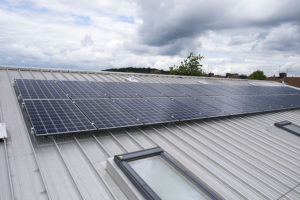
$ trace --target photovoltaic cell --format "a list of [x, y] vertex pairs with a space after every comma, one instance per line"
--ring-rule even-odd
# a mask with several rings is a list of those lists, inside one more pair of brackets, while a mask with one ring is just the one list
[[163, 110], [169, 115], [173, 118], [179, 120], [197, 119], [205, 117], [204, 116], [192, 107], [187, 106], [184, 104], [169, 98], [148, 98], [147, 100], [152, 103], [156, 105], [158, 108]]
[[300, 95], [280, 95], [280, 99], [282, 103], [283, 104], [287, 106], [287, 107], [294, 108], [299, 108], [300, 106]]
[[220, 96], [215, 98], [216, 100], [221, 102], [221, 103], [229, 105], [229, 106], [237, 108], [240, 112], [239, 114], [247, 113], [251, 113], [258, 112], [258, 108], [254, 106], [248, 105], [240, 102], [234, 99], [229, 96]]
[[106, 97], [103, 91], [98, 90], [92, 87], [90, 82], [84, 81], [58, 81], [57, 83], [64, 91], [70, 98], [75, 99], [97, 98], [99, 98]]
[[209, 105], [219, 110], [221, 110], [224, 115], [237, 115], [243, 113], [243, 111], [242, 110], [238, 108], [224, 103], [218, 100], [217, 101], [217, 97], [198, 97], [197, 100], [201, 102]]
[[220, 88], [219, 88], [215, 85], [201, 85], [201, 89], [202, 88], [207, 91], [208, 96], [216, 96], [229, 95], [230, 93]]
[[206, 117], [213, 117], [224, 116], [225, 114], [225, 113], [218, 109], [213, 107], [208, 104], [206, 104], [193, 98], [176, 98], [175, 101], [177, 101], [186, 105], [187, 106], [193, 107], [193, 109], [197, 110], [197, 111], [201, 116]]
[[91, 123], [70, 100], [24, 100], [24, 104], [30, 120], [36, 134], [37, 135], [48, 135], [53, 134], [74, 132], [83, 131], [95, 130], [95, 127]]
[[257, 93], [255, 89], [255, 86], [244, 86], [228, 85], [230, 86], [226, 85], [213, 85], [216, 87], [227, 92], [228, 94], [226, 95], [255, 95]]
[[[37, 135], [45, 135], [83, 131], [99, 129], [104, 129], [170, 122], [175, 121], [188, 120], [222, 116], [243, 114], [267, 111], [288, 109], [293, 108], [300, 108], [300, 95], [299, 91], [288, 87], [250, 86], [221, 85], [182, 84], [148, 83], [110, 82], [66, 81], [16, 79], [16, 85], [22, 97], [29, 117], [32, 125]], [[74, 99], [75, 105], [69, 98]]]
[[168, 84], [168, 86], [179, 91], [182, 95], [183, 94], [188, 97], [188, 96], [192, 97], [201, 96], [205, 95], [205, 94], [198, 91], [199, 90], [192, 89], [189, 87], [187, 87], [191, 84]]
[[181, 97], [179, 96], [184, 96], [186, 95], [181, 92], [173, 88], [168, 86], [170, 84], [156, 83], [146, 83], [144, 84], [154, 89], [162, 94], [164, 94], [164, 96], [173, 97], [177, 97], [175, 96]]
[[66, 99], [67, 97], [63, 91], [57, 86], [54, 80], [42, 80], [22, 79], [16, 79], [16, 85], [19, 91], [22, 98], [23, 99]]
[[133, 98], [135, 99], [119, 99], [115, 100], [116, 103], [125, 110], [136, 118], [141, 122], [144, 124], [149, 124], [162, 123], [174, 121], [174, 119], [163, 110], [158, 108], [155, 104], [150, 103], [149, 101], [142, 98], [137, 98], [139, 99]]
[[126, 87], [127, 86], [122, 83], [118, 82], [91, 82], [92, 87], [95, 89], [104, 93], [105, 97], [114, 98], [121, 98], [132, 97], [130, 98], [136, 97], [138, 96], [137, 92], [136, 92], [130, 88]]
[[116, 128], [123, 127], [138, 125], [142, 125], [142, 123], [140, 122], [134, 117], [124, 110], [111, 100], [109, 99], [100, 99], [96, 100], [75, 100], [75, 102], [83, 113], [90, 119], [92, 120], [92, 121], [98, 129]]
[[159, 97], [164, 96], [163, 94], [148, 86], [144, 83], [130, 83], [126, 82], [121, 84], [128, 89], [135, 91], [136, 94], [141, 97]]
[[267, 111], [285, 109], [287, 109], [287, 107], [280, 103], [280, 100], [276, 99], [277, 97], [280, 98], [282, 97], [275, 95], [271, 96], [233, 96], [232, 98], [240, 102], [257, 108], [260, 112]]
[[195, 84], [190, 84], [186, 86], [196, 91], [198, 91], [198, 93], [203, 94], [199, 96], [216, 96], [228, 94], [229, 93], [227, 93], [219, 88], [216, 87], [212, 85]]

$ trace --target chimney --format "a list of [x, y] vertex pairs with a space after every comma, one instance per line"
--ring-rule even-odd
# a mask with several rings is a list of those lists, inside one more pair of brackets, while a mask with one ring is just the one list
[[279, 73], [279, 78], [284, 79], [286, 76], [287, 78], [287, 73], [283, 72], [281, 73]]

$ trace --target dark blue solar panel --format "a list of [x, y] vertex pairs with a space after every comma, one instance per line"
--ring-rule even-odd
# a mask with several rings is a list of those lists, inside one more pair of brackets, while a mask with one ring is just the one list
[[162, 94], [165, 94], [162, 96], [175, 97], [185, 96], [186, 95], [182, 93], [182, 92], [171, 87], [168, 86], [171, 84], [155, 83], [146, 83], [144, 84], [154, 89]]
[[86, 81], [58, 81], [57, 83], [65, 92], [70, 98], [75, 99], [97, 98], [106, 97], [103, 91], [98, 90], [92, 87], [91, 88], [91, 83]]
[[218, 109], [213, 107], [208, 104], [206, 104], [193, 98], [176, 98], [175, 101], [177, 101], [186, 105], [187, 106], [193, 107], [193, 109], [198, 110], [196, 111], [202, 115], [200, 116], [207, 117], [213, 117], [224, 116], [225, 114], [224, 112]]
[[25, 107], [35, 132], [38, 135], [48, 135], [62, 133], [68, 133], [73, 132], [84, 131], [95, 130], [95, 128], [91, 123], [70, 100], [24, 100]]
[[196, 119], [202, 118], [206, 117], [200, 114], [197, 110], [192, 107], [187, 106], [184, 104], [169, 98], [148, 98], [148, 101], [156, 105], [159, 109], [163, 109], [169, 115], [173, 118], [176, 119], [181, 120]]
[[97, 90], [102, 91], [106, 97], [117, 98], [133, 97], [137, 97], [138, 96], [137, 92], [130, 88], [125, 85], [123, 84], [125, 83], [115, 82], [91, 82], [92, 87], [96, 89]]
[[203, 94], [200, 96], [214, 96], [225, 95], [229, 95], [229, 92], [223, 90], [215, 86], [211, 85], [195, 84], [190, 84], [186, 86], [194, 90], [200, 92], [198, 93]]
[[116, 103], [120, 105], [120, 107], [121, 107], [132, 115], [144, 124], [149, 124], [162, 123], [174, 121], [175, 119], [173, 118], [169, 115], [164, 110], [160, 109], [154, 104], [150, 103], [148, 100], [141, 98], [137, 99], [136, 98], [132, 99], [121, 99], [115, 100]]
[[300, 95], [281, 95], [277, 98], [280, 98], [280, 100], [284, 106], [285, 105], [286, 107], [295, 108], [299, 108], [300, 106]]
[[16, 85], [19, 91], [22, 98], [25, 99], [66, 99], [67, 97], [63, 91], [57, 86], [54, 80], [42, 80], [22, 79], [16, 79]]
[[298, 90], [288, 87], [284, 87], [285, 86], [281, 87], [272, 87], [269, 89], [267, 90], [271, 92], [271, 94], [299, 94], [300, 92], [300, 90]]
[[278, 110], [282, 109], [286, 109], [286, 106], [283, 105], [279, 102], [281, 101], [276, 100], [276, 96], [233, 96], [232, 98], [240, 102], [257, 108], [259, 112], [265, 111]]
[[197, 90], [193, 89], [187, 86], [192, 85], [190, 84], [168, 84], [168, 86], [179, 91], [180, 91], [181, 94], [184, 94], [184, 96], [196, 97], [197, 96], [204, 96], [205, 94]]
[[[300, 94], [298, 90], [285, 87], [253, 86], [219, 85], [181, 84], [143, 83], [113, 82], [62, 81], [37, 80], [17, 79], [16, 84], [24, 101], [27, 112], [36, 134], [41, 135], [93, 130], [97, 129], [106, 129], [168, 122], [184, 120], [200, 119], [210, 117], [243, 114], [275, 110], [280, 110], [294, 108], [300, 108]], [[74, 99], [76, 106], [69, 100], [61, 100], [69, 97]]]
[[137, 96], [144, 97], [159, 97], [164, 96], [164, 95], [150, 87], [146, 86], [148, 85], [144, 83], [133, 83], [123, 82], [125, 83], [120, 83], [123, 88], [124, 86], [124, 90], [130, 90], [134, 91], [134, 92]]
[[142, 125], [142, 123], [140, 122], [134, 117], [124, 110], [111, 100], [109, 99], [99, 99], [97, 100], [75, 100], [75, 102], [83, 113], [90, 119], [92, 120], [92, 121], [98, 129], [117, 128], [121, 127], [125, 127], [137, 125]]
[[222, 102], [224, 104], [226, 104], [232, 107], [233, 107], [237, 108], [240, 112], [240, 114], [245, 113], [250, 113], [259, 112], [258, 108], [257, 107], [242, 103], [236, 100], [231, 97], [227, 96], [220, 96], [215, 98], [216, 100]]
[[[290, 102], [291, 101], [284, 96], [288, 96], [287, 95], [273, 95], [271, 96], [258, 96], [260, 101], [261, 102], [263, 103], [264, 102], [268, 104], [272, 108], [269, 110], [276, 110], [285, 109], [294, 108], [294, 105]], [[288, 97], [292, 98], [292, 96], [290, 96]]]
[[217, 97], [198, 97], [197, 100], [201, 102], [209, 105], [219, 110], [221, 110], [224, 115], [235, 115], [242, 114], [243, 112], [242, 110], [234, 106], [232, 106], [228, 104], [222, 103], [224, 102], [219, 101]]
[[229, 85], [215, 85], [215, 87], [216, 87], [227, 92], [229, 96], [230, 95], [255, 95], [257, 93], [255, 89], [255, 86], [245, 86]]

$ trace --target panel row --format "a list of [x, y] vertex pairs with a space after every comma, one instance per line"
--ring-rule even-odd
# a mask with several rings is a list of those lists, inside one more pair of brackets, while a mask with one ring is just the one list
[[20, 94], [23, 99], [82, 99], [105, 98], [125, 98], [148, 97], [190, 97], [213, 96], [224, 96], [247, 95], [260, 95], [289, 94], [300, 94], [300, 90], [298, 90], [288, 87], [253, 86], [219, 85], [184, 84], [143, 83], [125, 82], [99, 82], [77, 81], [64, 81], [42, 80], [20, 79], [16, 79], [16, 85]]
[[261, 112], [296, 108], [300, 108], [300, 95], [274, 95], [272, 96], [234, 96], [230, 97], [226, 96], [210, 97], [181, 97], [171, 98], [167, 97], [147, 98], [130, 98], [108, 99], [92, 99], [64, 100], [24, 100], [24, 104], [32, 125], [37, 135], [44, 135], [75, 132], [87, 131], [135, 126], [172, 122], [217, 117]]

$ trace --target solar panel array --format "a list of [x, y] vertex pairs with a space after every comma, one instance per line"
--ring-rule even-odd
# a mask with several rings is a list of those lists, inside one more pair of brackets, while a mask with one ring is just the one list
[[23, 101], [33, 129], [36, 135], [46, 135], [90, 131], [115, 128], [181, 121], [216, 117], [254, 113], [277, 110], [300, 108], [300, 91], [289, 87], [251, 86], [253, 85], [246, 86], [187, 84], [138, 83], [128, 82], [98, 82], [76, 81], [33, 80], [29, 79], [16, 79], [16, 87]]
[[50, 134], [63, 133], [83, 131], [96, 130], [94, 126], [90, 122], [86, 116], [69, 100], [24, 100], [25, 106], [33, 127], [37, 135], [45, 135]]

